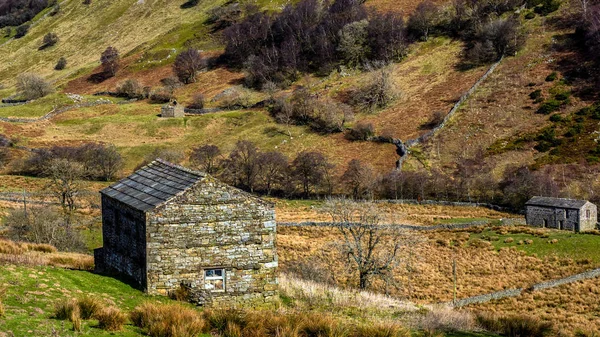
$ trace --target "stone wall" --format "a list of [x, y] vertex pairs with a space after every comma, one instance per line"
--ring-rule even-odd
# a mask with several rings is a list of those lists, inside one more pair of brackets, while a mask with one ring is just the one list
[[[597, 206], [589, 202], [588, 201], [581, 209], [579, 216], [579, 221], [580, 225], [579, 230], [582, 231], [586, 231], [595, 230], [597, 226], [598, 221]], [[588, 215], [589, 212], [589, 217]]]
[[102, 195], [102, 215], [103, 247], [95, 251], [96, 267], [97, 272], [109, 274], [117, 274], [126, 280], [131, 281], [132, 285], [143, 290], [146, 290], [146, 251], [145, 246], [146, 242], [145, 227], [146, 217], [145, 213], [134, 209], [122, 203]]
[[542, 227], [575, 231], [579, 229], [579, 211], [572, 209], [557, 208], [537, 206], [528, 205], [526, 208], [526, 214], [527, 224], [537, 227]]
[[[273, 205], [244, 192], [223, 184], [208, 175], [194, 187], [182, 195], [148, 213], [147, 243], [148, 289], [149, 294], [166, 294], [178, 288], [183, 284], [195, 291], [198, 302], [207, 301], [216, 303], [263, 302], [272, 300], [277, 295], [277, 267], [275, 214]], [[204, 270], [215, 268], [224, 269], [226, 273], [225, 288], [224, 292], [212, 292], [205, 289]]]

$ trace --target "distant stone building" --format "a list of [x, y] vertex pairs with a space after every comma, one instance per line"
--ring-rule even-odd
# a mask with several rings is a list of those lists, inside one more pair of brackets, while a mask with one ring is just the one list
[[185, 115], [185, 110], [183, 106], [178, 104], [177, 101], [173, 101], [168, 104], [162, 106], [161, 111], [161, 117], [166, 118], [184, 117]]
[[192, 170], [158, 159], [115, 184], [101, 191], [103, 235], [104, 246], [94, 251], [97, 272], [117, 275], [150, 294], [166, 295], [182, 286], [190, 290], [193, 300], [200, 304], [221, 303], [227, 302], [234, 305], [246, 302], [268, 302], [275, 298], [277, 291], [277, 277], [276, 228], [274, 208], [272, 204], [250, 194], [227, 185], [206, 174]]
[[528, 225], [539, 227], [550, 228], [573, 231], [578, 232], [596, 229], [597, 219], [597, 206], [588, 201], [558, 198], [542, 197], [532, 197], [526, 204], [526, 221]]

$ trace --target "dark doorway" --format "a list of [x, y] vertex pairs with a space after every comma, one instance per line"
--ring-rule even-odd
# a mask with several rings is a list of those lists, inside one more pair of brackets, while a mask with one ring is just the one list
[[548, 220], [547, 219], [543, 219], [543, 228], [546, 228], [548, 225]]
[[564, 229], [564, 220], [560, 220], [559, 223], [559, 229], [562, 230]]

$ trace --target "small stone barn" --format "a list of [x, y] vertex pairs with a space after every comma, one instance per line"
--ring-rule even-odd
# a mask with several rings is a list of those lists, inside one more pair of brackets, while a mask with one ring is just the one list
[[526, 204], [526, 221], [528, 225], [539, 227], [551, 228], [578, 232], [596, 229], [597, 219], [597, 206], [585, 200], [564, 199], [562, 198], [540, 197], [537, 196], [530, 199]]
[[162, 106], [161, 111], [161, 117], [166, 118], [171, 118], [184, 117], [185, 115], [185, 110], [183, 106], [178, 104], [176, 101], [174, 101], [170, 103]]
[[225, 184], [208, 175], [158, 159], [119, 182], [101, 191], [103, 236], [103, 247], [95, 250], [96, 272], [118, 276], [150, 294], [166, 295], [182, 286], [190, 291], [192, 301], [202, 304], [228, 303], [234, 305], [250, 302], [254, 304], [271, 301], [277, 293], [277, 280], [276, 227], [274, 208], [272, 204], [250, 194]]

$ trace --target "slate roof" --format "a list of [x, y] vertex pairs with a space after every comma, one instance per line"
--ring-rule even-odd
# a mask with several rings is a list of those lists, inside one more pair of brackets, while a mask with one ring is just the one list
[[544, 197], [535, 196], [528, 201], [525, 205], [538, 206], [551, 207], [573, 209], [579, 209], [585, 205], [588, 201], [584, 200], [580, 200], [560, 198]]
[[175, 164], [157, 158], [156, 160], [136, 171], [131, 175], [104, 189], [100, 193], [124, 203], [134, 208], [145, 212], [154, 208], [181, 194], [190, 188], [205, 176], [203, 173], [191, 170]]

